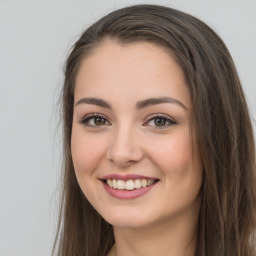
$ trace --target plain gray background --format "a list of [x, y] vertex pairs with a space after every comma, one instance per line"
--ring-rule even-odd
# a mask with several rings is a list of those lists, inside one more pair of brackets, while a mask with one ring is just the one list
[[60, 129], [57, 125], [58, 117], [57, 99], [62, 80], [62, 69], [67, 53], [84, 28], [102, 16], [115, 9], [132, 4], [141, 3], [150, 3], [161, 4], [176, 8], [196, 16], [204, 21], [218, 32], [228, 47], [233, 57], [245, 91], [252, 117], [256, 120], [256, 64], [256, 0], [216, 0], [138, 1], [107, 0], [79, 1], [75, 0], [71, 1], [24, 1], [0, 0], [0, 161], [0, 256], [43, 256], [50, 255], [56, 224], [58, 193], [58, 184], [60, 169], [60, 156], [61, 150]]

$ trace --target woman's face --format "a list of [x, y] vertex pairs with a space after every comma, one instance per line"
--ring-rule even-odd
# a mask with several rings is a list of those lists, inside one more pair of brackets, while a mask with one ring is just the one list
[[71, 147], [73, 162], [77, 179], [84, 194], [93, 206], [106, 221], [117, 227], [143, 227], [172, 220], [178, 217], [186, 218], [197, 213], [200, 202], [200, 190], [202, 182], [202, 166], [196, 147], [192, 146], [193, 136], [190, 132], [191, 104], [190, 96], [182, 70], [167, 51], [156, 45], [146, 42], [138, 42], [124, 45], [108, 39], [103, 42], [88, 56], [83, 61], [77, 76], [74, 94], [74, 113], [72, 130]]

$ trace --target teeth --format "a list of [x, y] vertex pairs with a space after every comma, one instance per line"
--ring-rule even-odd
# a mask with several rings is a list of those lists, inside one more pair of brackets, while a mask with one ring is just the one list
[[134, 180], [129, 180], [125, 182], [125, 186], [126, 190], [133, 190], [135, 186], [134, 182], [132, 181]]
[[112, 181], [113, 187], [113, 188], [117, 189], [117, 181], [115, 179]]
[[142, 179], [142, 183], [141, 181], [142, 187], [146, 187], [147, 185], [147, 180], [146, 179]]
[[123, 190], [130, 190], [139, 189], [143, 187], [144, 188], [153, 184], [154, 182], [154, 180], [150, 179], [149, 180], [145, 179], [127, 180], [127, 181], [122, 180], [118, 180], [114, 179], [113, 180], [109, 179], [106, 180], [108, 181], [106, 181], [109, 187], [116, 189]]
[[111, 187], [113, 187], [113, 183], [112, 180], [108, 179], [107, 182], [107, 184]]
[[138, 179], [136, 179], [134, 183], [135, 183], [134, 186], [136, 189], [142, 188], [141, 187], [141, 181]]
[[126, 182], [122, 180], [117, 180], [117, 188], [120, 189], [125, 189], [126, 187]]
[[148, 180], [147, 186], [148, 184], [148, 186], [152, 184], [153, 184], [154, 181], [152, 180]]

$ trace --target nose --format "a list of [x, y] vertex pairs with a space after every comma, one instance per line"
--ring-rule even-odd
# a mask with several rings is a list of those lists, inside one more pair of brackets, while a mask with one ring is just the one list
[[133, 129], [126, 126], [127, 127], [120, 127], [115, 130], [112, 135], [107, 152], [107, 158], [116, 165], [120, 168], [126, 168], [140, 161], [143, 157], [143, 152], [142, 148], [140, 144], [140, 139], [135, 128]]

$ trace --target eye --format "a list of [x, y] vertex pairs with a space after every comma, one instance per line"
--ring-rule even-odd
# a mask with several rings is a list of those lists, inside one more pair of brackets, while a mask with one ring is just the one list
[[155, 128], [167, 128], [167, 127], [172, 125], [177, 124], [176, 122], [169, 118], [165, 116], [161, 115], [157, 115], [153, 117], [152, 117], [146, 121], [145, 126], [153, 126]]
[[110, 125], [110, 123], [103, 115], [99, 114], [95, 114], [97, 113], [93, 114], [90, 114], [84, 117], [81, 121], [82, 124], [86, 126], [93, 127], [99, 126]]

